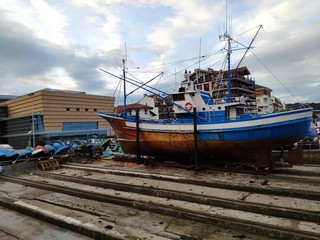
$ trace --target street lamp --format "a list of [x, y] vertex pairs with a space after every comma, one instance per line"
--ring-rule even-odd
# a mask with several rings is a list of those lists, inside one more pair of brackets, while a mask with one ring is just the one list
[[30, 131], [28, 132], [29, 138], [28, 143], [28, 147], [31, 147], [31, 137], [32, 131]]
[[[35, 133], [34, 118], [34, 103], [32, 100], [32, 132], [33, 140], [33, 144], [32, 145], [34, 149], [35, 146]], [[34, 94], [35, 93], [33, 93], [27, 94], [30, 96], [31, 98]]]

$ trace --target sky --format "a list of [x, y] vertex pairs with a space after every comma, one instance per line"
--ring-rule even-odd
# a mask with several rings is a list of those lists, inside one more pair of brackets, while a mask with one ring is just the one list
[[[1, 95], [23, 95], [46, 88], [79, 91], [83, 91], [89, 94], [115, 96], [118, 102], [122, 100], [123, 82], [107, 72], [119, 77], [122, 73], [122, 60], [126, 60], [126, 77], [144, 83], [155, 77], [148, 85], [169, 93], [178, 87], [182, 80], [185, 70], [192, 72], [196, 68], [220, 70], [225, 66], [225, 41], [220, 41], [219, 36], [226, 32], [236, 41], [232, 44], [231, 67], [236, 67], [244, 53], [243, 48], [249, 46], [258, 29], [258, 25], [263, 25], [240, 66], [247, 66], [255, 83], [272, 89], [272, 94], [286, 103], [304, 102], [320, 102], [320, 0], [229, 0], [226, 5], [226, 0], [59, 0], [0, 0], [0, 73]], [[128, 96], [128, 102], [134, 102], [141, 98], [146, 91], [138, 90]], [[132, 85], [127, 85], [127, 91], [134, 91], [136, 87]]]

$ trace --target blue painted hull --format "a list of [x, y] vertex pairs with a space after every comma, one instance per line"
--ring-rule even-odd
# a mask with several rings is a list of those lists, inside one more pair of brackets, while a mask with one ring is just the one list
[[[304, 137], [309, 129], [312, 118], [312, 109], [299, 109], [301, 110], [290, 111], [282, 113], [265, 115], [242, 119], [236, 119], [218, 123], [210, 122], [199, 122], [197, 125], [199, 153], [200, 157], [217, 161], [229, 161], [244, 164], [264, 166], [269, 166], [271, 157], [271, 149], [280, 146], [294, 143]], [[183, 124], [178, 121], [168, 122], [144, 121], [140, 123], [140, 151], [142, 155], [161, 156], [175, 157], [189, 159], [193, 157], [194, 153], [194, 138], [193, 123], [184, 119]], [[136, 124], [133, 120], [129, 121], [126, 119], [100, 114], [100, 116], [106, 119], [111, 125], [115, 132], [119, 142], [125, 153], [136, 154], [137, 147], [136, 140]]]
[[304, 137], [310, 126], [311, 121], [310, 117], [305, 119], [301, 119], [298, 121], [290, 121], [283, 124], [271, 124], [263, 126], [255, 127], [257, 126], [249, 127], [237, 128], [233, 128], [226, 130], [200, 130], [198, 138], [200, 140], [216, 140], [233, 141], [262, 140], [266, 140], [273, 141], [279, 139], [285, 139], [292, 138], [292, 141], [297, 141]]

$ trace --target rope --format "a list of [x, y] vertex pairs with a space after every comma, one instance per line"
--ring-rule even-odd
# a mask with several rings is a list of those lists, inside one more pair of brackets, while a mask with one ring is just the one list
[[263, 63], [261, 59], [257, 56], [250, 50], [250, 51], [257, 59], [269, 72], [277, 81], [278, 79], [278, 81], [288, 92], [294, 99], [296, 99], [297, 102], [301, 102], [300, 101], [290, 90], [290, 88], [289, 90], [276, 75]]

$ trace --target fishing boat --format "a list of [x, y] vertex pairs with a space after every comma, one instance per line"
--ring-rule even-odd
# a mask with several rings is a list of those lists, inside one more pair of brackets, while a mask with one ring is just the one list
[[115, 132], [118, 142], [125, 153], [152, 156], [168, 157], [190, 161], [190, 158], [199, 159], [219, 163], [225, 163], [260, 168], [268, 168], [271, 163], [271, 150], [276, 147], [293, 144], [303, 138], [308, 131], [312, 120], [312, 108], [306, 108], [267, 114], [259, 114], [255, 112], [246, 111], [246, 100], [240, 97], [232, 98], [230, 93], [231, 79], [230, 59], [232, 39], [228, 33], [224, 35], [228, 43], [227, 55], [228, 67], [228, 95], [219, 99], [213, 99], [211, 92], [195, 89], [193, 82], [188, 79], [183, 80], [180, 88], [171, 94], [171, 101], [159, 94], [155, 93], [155, 89], [151, 90], [147, 88], [145, 84], [139, 84], [126, 79], [125, 61], [123, 60], [124, 65], [122, 78], [124, 85], [128, 82], [142, 89], [151, 92], [166, 101], [172, 102], [175, 119], [140, 119], [138, 109], [136, 115], [127, 116], [126, 108], [126, 93], [124, 93], [124, 110], [121, 114], [109, 113], [97, 113], [108, 121]]

